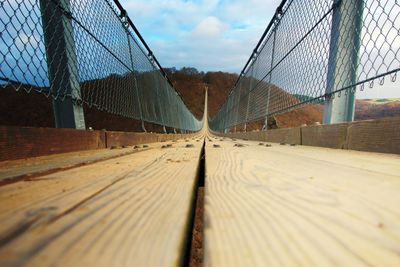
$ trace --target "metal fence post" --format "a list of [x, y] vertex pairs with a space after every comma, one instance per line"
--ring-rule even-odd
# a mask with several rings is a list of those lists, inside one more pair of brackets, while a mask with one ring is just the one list
[[141, 122], [141, 127], [144, 132], [147, 132], [144, 122], [142, 112], [141, 101], [140, 103], [137, 81], [135, 70], [134, 58], [133, 56], [130, 37], [129, 28], [129, 24], [126, 12], [125, 10], [122, 10], [120, 15], [121, 19], [126, 31], [128, 44], [129, 52], [130, 57], [132, 66], [132, 74], [134, 78], [135, 88], [135, 93], [137, 101], [138, 108], [139, 110], [139, 114]]
[[254, 78], [253, 79], [254, 69], [254, 65], [257, 58], [257, 53], [255, 53], [253, 58], [252, 61], [253, 61], [251, 67], [250, 79], [249, 84], [249, 90], [247, 95], [247, 99], [246, 114], [244, 128], [244, 132], [247, 132], [247, 123], [249, 112], [250, 101], [251, 95], [252, 86]]
[[[159, 109], [160, 113], [162, 128], [164, 133], [167, 133], [165, 125], [164, 118], [161, 106], [160, 98], [160, 94], [159, 89], [160, 91], [161, 81], [159, 76], [157, 79], [158, 83], [157, 81], [155, 88], [156, 88], [156, 96]], [[154, 61], [153, 54], [149, 54], [150, 60], [152, 64], [153, 65], [154, 65]], [[162, 77], [164, 77], [163, 75]]]
[[360, 46], [360, 39], [364, 6], [364, 0], [334, 0], [334, 4], [331, 33], [330, 50], [328, 65], [327, 86], [326, 90], [327, 98], [324, 108], [324, 116], [323, 120], [324, 124], [354, 121], [355, 92], [355, 88], [347, 89], [347, 92], [341, 92], [341, 97], [334, 97], [332, 94], [334, 91], [356, 83], [357, 75], [357, 66], [359, 61], [358, 57]]
[[85, 124], [83, 108], [81, 104], [81, 98], [77, 64], [77, 60], [71, 16], [69, 0], [56, 0], [52, 1], [44, 0], [40, 0], [41, 13], [42, 17], [44, 37], [47, 58], [48, 72], [48, 76], [50, 84], [50, 92], [55, 97], [53, 101], [53, 107], [55, 119], [55, 124], [57, 128], [68, 128], [85, 129]]
[[156, 87], [157, 99], [159, 107], [161, 119], [162, 124], [163, 128], [163, 132], [166, 133], [167, 133], [166, 127], [165, 124], [163, 111], [161, 107], [162, 107], [161, 105], [160, 98], [161, 98], [159, 90], [160, 90], [159, 88], [161, 85], [159, 82]]
[[276, 45], [276, 32], [277, 34], [276, 28], [278, 24], [278, 19], [276, 18], [274, 22], [273, 37], [272, 35], [273, 41], [272, 46], [271, 61], [269, 78], [268, 85], [267, 99], [266, 110], [266, 114], [264, 124], [262, 129], [263, 131], [267, 131], [268, 129], [268, 122], [269, 108], [270, 98], [272, 87], [272, 70], [274, 66], [274, 61]]

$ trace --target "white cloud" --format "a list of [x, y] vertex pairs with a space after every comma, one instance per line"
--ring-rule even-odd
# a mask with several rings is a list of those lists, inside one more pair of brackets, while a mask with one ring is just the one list
[[199, 38], [201, 38], [220, 37], [224, 30], [228, 29], [228, 25], [222, 23], [218, 18], [211, 16], [208, 17], [204, 18], [194, 29], [192, 33], [194, 37]]
[[251, 0], [245, 1], [237, 0], [121, 0], [122, 4], [163, 66], [172, 67], [192, 66], [204, 71], [213, 70], [240, 72], [278, 5], [281, 0]]

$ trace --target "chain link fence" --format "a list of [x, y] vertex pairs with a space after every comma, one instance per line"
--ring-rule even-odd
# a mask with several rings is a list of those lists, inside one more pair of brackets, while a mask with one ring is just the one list
[[400, 2], [396, 0], [341, 0], [290, 0], [282, 2], [240, 75], [238, 80], [218, 112], [210, 121], [210, 127], [214, 130], [226, 130], [235, 126], [265, 119], [271, 116], [290, 111], [308, 104], [324, 104], [326, 109], [335, 98], [346, 97], [351, 121], [354, 107], [354, 97], [356, 89], [363, 90], [377, 83], [395, 82], [400, 66]]
[[[72, 104], [75, 115], [83, 105], [113, 114], [174, 128], [193, 131], [199, 130], [203, 123], [193, 116], [171, 83], [155, 57], [118, 1], [108, 0], [2, 0], [0, 4], [0, 84], [2, 88], [11, 88], [29, 93], [39, 93], [53, 100], [53, 106], [59, 106], [54, 111], [62, 113], [62, 105]], [[66, 114], [57, 114], [62, 117]]]

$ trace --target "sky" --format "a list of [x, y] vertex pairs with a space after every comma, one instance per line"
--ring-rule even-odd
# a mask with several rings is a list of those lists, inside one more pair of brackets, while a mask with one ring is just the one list
[[[163, 67], [173, 67], [180, 68], [185, 66], [194, 67], [201, 71], [220, 71], [240, 73], [274, 13], [281, 0], [154, 0], [119, 0], [122, 4]], [[399, 83], [386, 82], [383, 86], [376, 85], [371, 90], [367, 85], [365, 91], [357, 91], [357, 98], [369, 98], [400, 97]]]
[[194, 67], [202, 71], [215, 71], [240, 72], [272, 17], [281, 0], [155, 0], [120, 0], [122, 4], [152, 50], [162, 65], [166, 67], [175, 67], [180, 68], [186, 66]]
[[[201, 71], [220, 71], [240, 73], [274, 13], [281, 0], [120, 0], [122, 4], [163, 67], [194, 67]], [[44, 55], [44, 45], [40, 38], [40, 24], [24, 23], [17, 25], [26, 19], [26, 8], [19, 8], [23, 0], [8, 0], [4, 8], [0, 8], [0, 18], [8, 13], [8, 19], [13, 18], [14, 27], [8, 27], [7, 31], [3, 31], [0, 40], [0, 54], [6, 55], [8, 64], [2, 64], [0, 71], [7, 77], [29, 83], [34, 79], [34, 85], [43, 86], [48, 83], [46, 72], [46, 61]], [[396, 51], [400, 50], [400, 34], [396, 29], [400, 28], [400, 21], [398, 17], [400, 6], [395, 0], [387, 0], [381, 3], [387, 8], [377, 7], [380, 2], [373, 0], [365, 0], [368, 6], [366, 15], [369, 19], [364, 22], [368, 27], [363, 38], [363, 45], [368, 53], [364, 53], [365, 67], [363, 71], [369, 78], [377, 72], [381, 73], [387, 69], [399, 68], [400, 60]], [[365, 86], [365, 90], [357, 93], [357, 98], [387, 98], [400, 97], [400, 78], [394, 83], [390, 83], [390, 77], [386, 77], [384, 85], [379, 87], [379, 81], [374, 82], [374, 87]], [[282, 27], [279, 38], [285, 44], [276, 49], [286, 51], [310, 25], [292, 23], [291, 27]], [[90, 0], [70, 0], [79, 9], [86, 8], [81, 13], [97, 14], [98, 17], [90, 17], [87, 21], [95, 21], [97, 29], [106, 23], [101, 12], [94, 12], [97, 2]], [[77, 38], [78, 51], [85, 55], [82, 60], [91, 60], [88, 55], [97, 56], [101, 49], [92, 49], [93, 44], [86, 45], [86, 39]], [[294, 13], [309, 12], [302, 17], [311, 18], [318, 18], [316, 11], [324, 11], [320, 5], [318, 10], [296, 6], [291, 9]], [[314, 60], [319, 65], [318, 53], [304, 53], [298, 49], [300, 62], [307, 62], [306, 58]], [[116, 70], [101, 67], [97, 72], [91, 70], [92, 64], [81, 64], [88, 67], [87, 73], [103, 75]], [[313, 50], [325, 44], [320, 42], [309, 44], [305, 41], [301, 43]], [[37, 16], [40, 12], [38, 6], [31, 3], [33, 14]], [[308, 68], [297, 67], [299, 75], [310, 70], [311, 61]], [[322, 0], [308, 3], [312, 7], [318, 2], [328, 4], [334, 0]], [[23, 60], [16, 59], [27, 59], [31, 69], [27, 72]], [[102, 40], [108, 42], [114, 40], [108, 36], [100, 36]], [[80, 36], [84, 33], [78, 26], [75, 33]], [[302, 6], [303, 1], [292, 1]], [[94, 78], [82, 75], [83, 79]], [[292, 13], [287, 21], [291, 22]], [[309, 19], [301, 19], [302, 23]], [[371, 65], [379, 69], [372, 68], [370, 73]], [[307, 38], [310, 42], [315, 39]], [[288, 30], [292, 34], [285, 34]], [[10, 17], [13, 12], [18, 12]], [[389, 47], [392, 51], [388, 54]]]

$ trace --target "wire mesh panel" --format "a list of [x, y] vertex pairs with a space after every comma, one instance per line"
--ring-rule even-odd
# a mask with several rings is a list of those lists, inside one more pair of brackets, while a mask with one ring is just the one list
[[[373, 87], [375, 83], [382, 84], [388, 80], [395, 81], [400, 67], [400, 2], [396, 0], [375, 1], [371, 0], [317, 0], [313, 1], [303, 0], [288, 0], [282, 2], [242, 72], [232, 91], [216, 115], [210, 121], [210, 127], [214, 130], [228, 129], [236, 125], [263, 119], [298, 108], [308, 103], [327, 104], [335, 98], [354, 96], [356, 89], [364, 90], [365, 86]], [[238, 112], [231, 112], [226, 106], [231, 100]], [[236, 98], [238, 94], [243, 97]]]
[[194, 117], [171, 84], [158, 62], [117, 0], [5, 0], [0, 3], [0, 83], [2, 87], [11, 87], [18, 91], [41, 93], [48, 98], [59, 101], [72, 100], [75, 106], [85, 104], [92, 108], [129, 118], [150, 122], [174, 128], [196, 131], [202, 127], [202, 122]]

